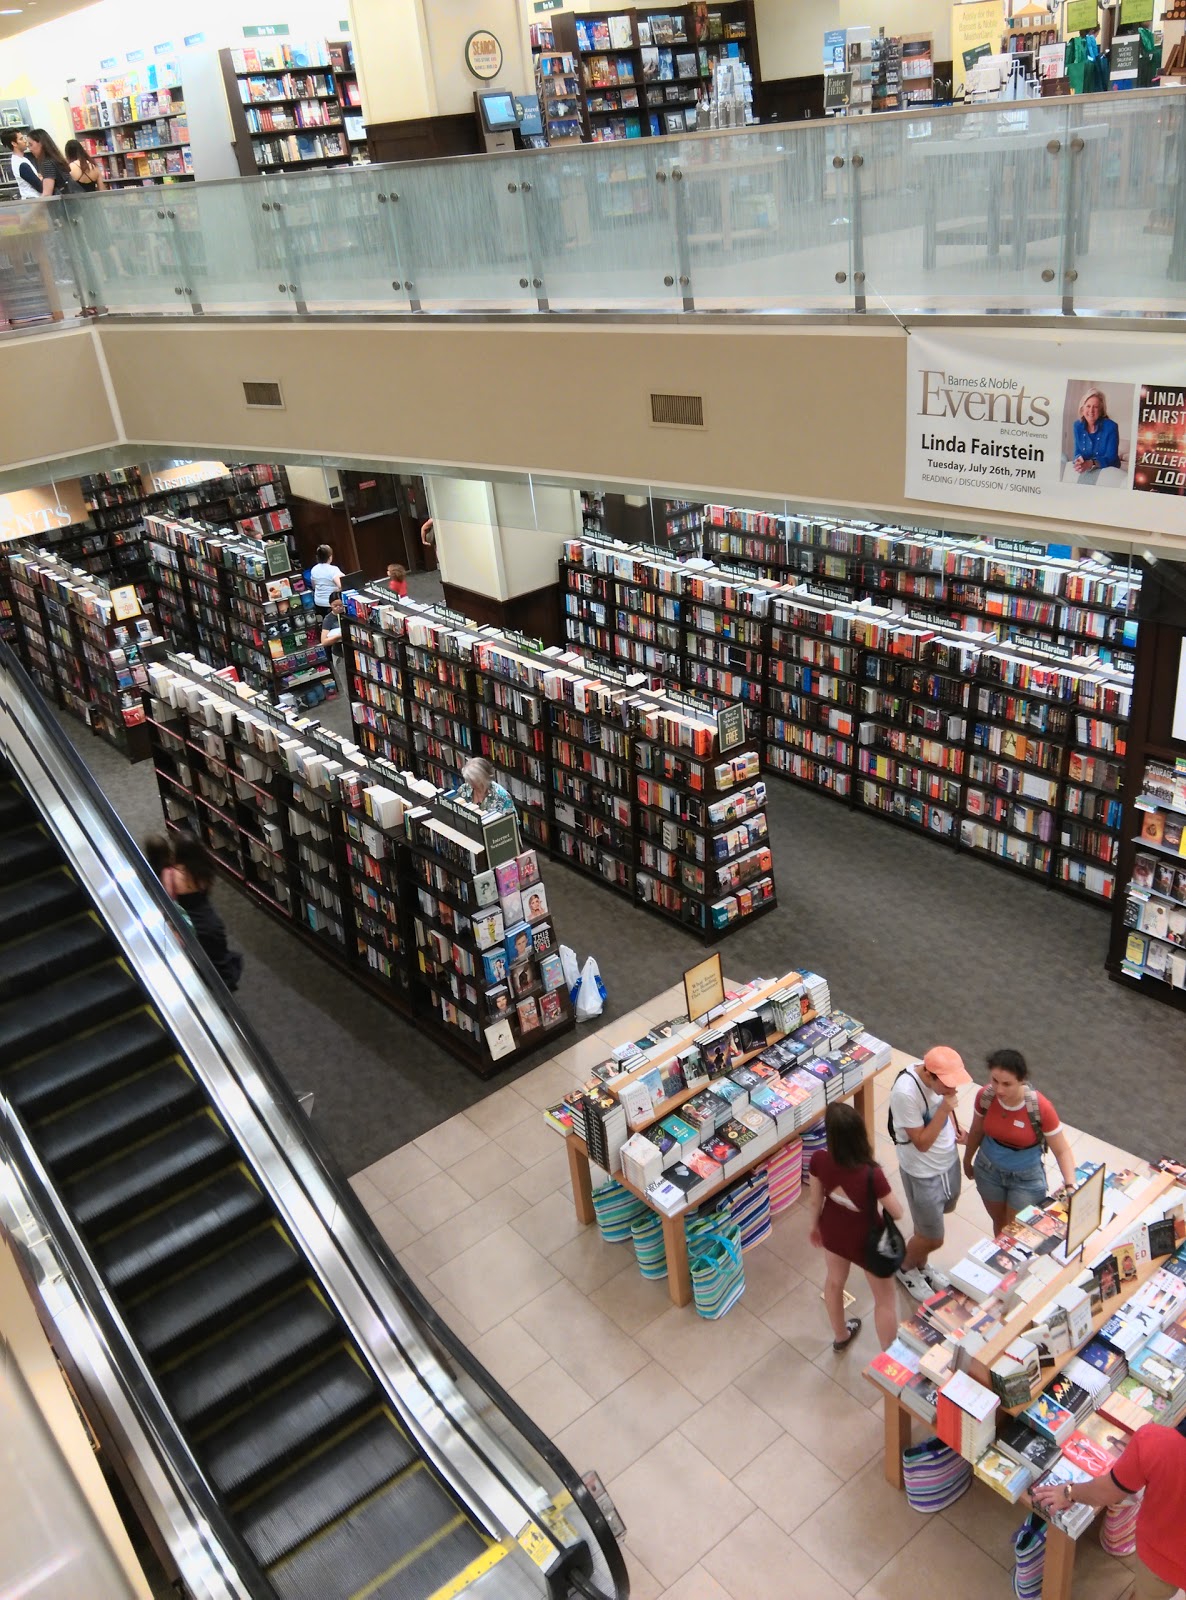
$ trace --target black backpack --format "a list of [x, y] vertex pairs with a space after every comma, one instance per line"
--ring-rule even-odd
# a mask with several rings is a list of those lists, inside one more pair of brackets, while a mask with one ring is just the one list
[[[887, 1129], [890, 1140], [895, 1146], [908, 1141], [899, 1141], [896, 1136], [892, 1109], [887, 1108]], [[908, 1068], [903, 1068], [897, 1075], [891, 1088], [890, 1100], [892, 1105], [892, 1094], [902, 1076], [909, 1076], [917, 1083], [914, 1073]], [[928, 1125], [933, 1115], [923, 1093], [924, 1127]], [[923, 1085], [919, 1084], [920, 1093]]]

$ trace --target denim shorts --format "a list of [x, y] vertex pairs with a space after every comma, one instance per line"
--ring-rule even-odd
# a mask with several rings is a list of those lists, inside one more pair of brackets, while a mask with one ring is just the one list
[[995, 1205], [1004, 1205], [1015, 1214], [1030, 1205], [1040, 1204], [1049, 1193], [1043, 1162], [1039, 1154], [1033, 1165], [1020, 1171], [1007, 1171], [990, 1160], [981, 1147], [976, 1154], [973, 1167], [973, 1175], [978, 1192], [985, 1202]]

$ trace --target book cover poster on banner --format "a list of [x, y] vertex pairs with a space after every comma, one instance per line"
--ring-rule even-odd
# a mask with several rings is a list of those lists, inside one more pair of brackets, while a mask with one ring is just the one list
[[907, 353], [906, 493], [915, 499], [1172, 534], [1186, 540], [1186, 355], [1164, 340], [1086, 333], [1068, 341], [1041, 335], [983, 337], [912, 330]]

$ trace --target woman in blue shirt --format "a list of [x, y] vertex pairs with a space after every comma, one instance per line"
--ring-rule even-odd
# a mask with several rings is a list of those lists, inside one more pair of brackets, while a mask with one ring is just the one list
[[1093, 389], [1084, 398], [1073, 426], [1075, 455], [1072, 464], [1077, 474], [1120, 466], [1118, 425], [1107, 414], [1106, 398], [1101, 390]]
[[475, 806], [485, 815], [514, 812], [515, 808], [513, 799], [507, 790], [495, 780], [495, 770], [490, 762], [482, 757], [475, 757], [467, 761], [461, 771], [462, 783], [457, 794], [458, 798]]

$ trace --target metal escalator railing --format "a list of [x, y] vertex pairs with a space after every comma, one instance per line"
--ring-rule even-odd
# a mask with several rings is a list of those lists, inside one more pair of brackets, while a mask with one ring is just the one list
[[10, 652], [0, 647], [0, 747], [12, 769], [0, 788], [0, 1112], [8, 1160], [0, 1196], [7, 1224], [118, 1450], [133, 1462], [136, 1490], [193, 1593], [204, 1596], [429, 1596], [442, 1593], [626, 1595], [625, 1566], [599, 1510], [572, 1469], [430, 1310], [387, 1253], [349, 1187], [339, 1178], [264, 1049], [240, 1016]]

